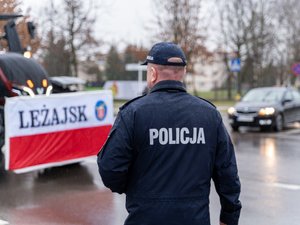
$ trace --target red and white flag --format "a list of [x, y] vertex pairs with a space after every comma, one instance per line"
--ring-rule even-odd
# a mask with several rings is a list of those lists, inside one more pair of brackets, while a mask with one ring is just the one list
[[5, 154], [5, 169], [17, 172], [25, 172], [37, 169], [78, 162], [88, 157], [95, 156], [99, 151], [106, 140], [113, 122], [113, 99], [111, 91], [98, 91], [94, 92], [81, 92], [62, 94], [56, 94], [49, 96], [37, 96], [33, 98], [25, 96], [19, 97], [7, 98], [5, 106], [5, 143], [6, 147]]

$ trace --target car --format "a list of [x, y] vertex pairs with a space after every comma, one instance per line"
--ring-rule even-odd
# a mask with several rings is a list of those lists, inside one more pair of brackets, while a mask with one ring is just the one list
[[86, 81], [82, 79], [77, 77], [65, 76], [53, 76], [49, 78], [53, 87], [52, 93], [66, 93], [70, 92], [83, 91], [85, 88]]
[[250, 90], [234, 107], [229, 107], [228, 112], [229, 122], [231, 126], [233, 131], [238, 131], [240, 126], [258, 127], [262, 130], [272, 129], [275, 131], [281, 131], [288, 123], [299, 122], [300, 120], [300, 95], [298, 91], [292, 88], [288, 87], [263, 87], [261, 88], [255, 88]]

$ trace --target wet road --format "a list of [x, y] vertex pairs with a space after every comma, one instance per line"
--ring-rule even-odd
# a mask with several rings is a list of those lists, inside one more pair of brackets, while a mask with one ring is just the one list
[[[95, 159], [79, 164], [16, 175], [11, 172], [4, 171], [2, 166], [0, 170], [0, 224], [27, 225], [55, 225], [59, 224], [70, 225], [122, 225], [127, 214], [124, 208], [125, 195], [113, 194], [104, 187], [98, 174]], [[300, 125], [297, 124], [280, 133], [265, 132], [261, 133], [254, 129], [249, 130], [244, 129], [239, 133], [230, 133], [236, 148], [236, 153], [242, 185], [242, 192], [241, 199], [243, 206], [240, 222], [243, 225], [264, 225], [268, 224], [279, 225], [283, 224], [300, 225], [300, 147]], [[211, 200], [211, 224], [218, 224], [218, 219], [220, 207], [216, 193], [212, 189]]]

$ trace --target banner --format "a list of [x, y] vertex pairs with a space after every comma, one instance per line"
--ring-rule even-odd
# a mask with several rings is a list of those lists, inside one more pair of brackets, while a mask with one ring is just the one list
[[86, 158], [97, 154], [106, 140], [113, 122], [113, 100], [111, 91], [104, 91], [67, 93], [65, 94], [54, 94], [50, 96], [37, 96], [33, 98], [25, 96], [20, 97], [6, 98], [5, 109], [5, 166], [6, 170], [13, 170], [19, 173], [59, 165], [78, 162]]

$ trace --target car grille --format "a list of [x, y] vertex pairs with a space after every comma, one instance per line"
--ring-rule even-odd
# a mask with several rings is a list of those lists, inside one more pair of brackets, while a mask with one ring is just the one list
[[242, 115], [253, 116], [253, 117], [258, 115], [258, 113], [257, 112], [253, 112], [249, 111], [251, 112], [247, 111], [248, 112], [241, 111], [237, 111], [238, 116], [239, 115]]

